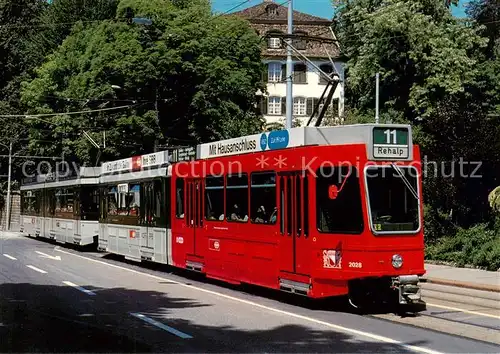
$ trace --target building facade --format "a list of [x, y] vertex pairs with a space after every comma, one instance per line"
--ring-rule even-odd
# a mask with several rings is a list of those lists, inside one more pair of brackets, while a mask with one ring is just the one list
[[[340, 81], [334, 93], [332, 104], [328, 111], [328, 117], [338, 123], [342, 121], [344, 106], [344, 64], [339, 60], [340, 52], [334, 33], [331, 28], [332, 21], [300, 12], [294, 10], [293, 17], [293, 32], [296, 36], [293, 40], [292, 45], [311, 61], [315, 66], [294, 54], [293, 61], [293, 111], [294, 125], [304, 125], [308, 120], [321, 97], [328, 81], [314, 66], [320, 67], [323, 72], [330, 74], [336, 72], [340, 77]], [[279, 35], [287, 34], [287, 7], [276, 3], [272, 0], [264, 0], [259, 4], [233, 14], [248, 20], [259, 36], [266, 39], [266, 44], [263, 50], [263, 58], [266, 69], [264, 80], [267, 84], [267, 89], [261, 100], [261, 110], [268, 125], [274, 127], [284, 125], [286, 117], [286, 46]], [[301, 36], [312, 37], [331, 40], [326, 42]]]

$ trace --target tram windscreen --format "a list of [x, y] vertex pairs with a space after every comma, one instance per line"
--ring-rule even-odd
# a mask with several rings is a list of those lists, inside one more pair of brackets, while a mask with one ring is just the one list
[[366, 168], [366, 176], [369, 204], [369, 211], [373, 230], [378, 233], [410, 232], [414, 232], [418, 230], [420, 225], [419, 210], [417, 170], [413, 167], [399, 167], [392, 165], [393, 166], [372, 167]]

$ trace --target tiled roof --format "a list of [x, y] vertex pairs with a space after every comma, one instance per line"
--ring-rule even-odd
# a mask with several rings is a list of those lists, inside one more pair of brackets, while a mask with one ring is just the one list
[[[230, 15], [236, 15], [246, 19], [251, 22], [256, 23], [266, 23], [273, 22], [275, 23], [287, 21], [287, 6], [283, 6], [283, 1], [274, 2], [269, 0], [265, 0], [261, 3]], [[328, 24], [332, 22], [331, 20], [311, 15], [293, 10], [293, 20], [294, 24]], [[272, 13], [268, 11], [268, 7], [276, 7], [276, 12]]]

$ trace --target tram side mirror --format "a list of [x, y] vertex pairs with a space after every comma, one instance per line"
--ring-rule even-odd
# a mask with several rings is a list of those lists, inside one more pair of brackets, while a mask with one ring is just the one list
[[328, 189], [328, 194], [330, 199], [335, 200], [337, 198], [338, 194], [339, 191], [337, 186], [335, 185], [330, 185]]

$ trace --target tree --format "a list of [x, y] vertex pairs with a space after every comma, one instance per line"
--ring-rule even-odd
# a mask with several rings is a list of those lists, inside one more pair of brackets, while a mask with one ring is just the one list
[[498, 1], [486, 0], [477, 0], [469, 3], [467, 12], [474, 21], [476, 27], [483, 37], [487, 38], [488, 42], [486, 46], [477, 49], [475, 55], [479, 63], [478, 68], [479, 74], [476, 80], [475, 88], [476, 90], [475, 94], [483, 103], [488, 109], [490, 116], [500, 116], [500, 28], [499, 24], [500, 18], [500, 4]]
[[431, 0], [354, 0], [352, 1], [334, 1], [336, 32], [347, 60], [347, 81], [349, 90], [346, 94], [354, 108], [364, 109], [374, 106], [374, 79], [377, 72], [381, 73], [380, 100], [383, 108], [392, 108], [403, 113], [406, 118], [413, 121], [430, 116], [440, 99], [464, 91], [464, 87], [473, 81], [478, 71], [476, 67], [477, 62], [469, 53], [477, 46], [485, 45], [485, 40], [478, 35], [477, 29], [464, 26], [453, 18], [443, 1]]
[[114, 18], [119, 0], [53, 0], [44, 12], [40, 14], [38, 30], [31, 36], [28, 44], [31, 52], [37, 55], [34, 64], [37, 65], [41, 63], [45, 57], [53, 52], [64, 40], [71, 32], [74, 25], [80, 21], [88, 24]]
[[46, 7], [46, 2], [42, 0], [0, 0], [0, 66], [2, 69], [0, 73], [0, 101], [3, 101], [3, 110], [12, 113], [18, 112], [18, 89], [19, 77], [25, 73], [30, 66], [31, 60], [31, 56], [26, 47], [26, 39], [37, 31], [37, 22], [36, 20]]
[[[93, 23], [78, 23], [60, 46], [37, 71], [36, 79], [24, 83], [22, 97], [30, 114], [74, 111], [131, 105], [123, 110], [43, 118], [45, 122], [30, 119], [32, 150], [44, 154], [73, 156], [80, 161], [93, 162], [98, 153], [82, 135], [83, 130], [93, 132], [94, 140], [102, 141], [102, 132], [106, 131], [106, 149], [103, 157], [107, 159], [152, 151], [155, 139], [161, 143], [183, 145], [228, 138], [260, 131], [263, 121], [255, 114], [256, 93], [261, 84], [260, 40], [246, 22], [237, 18], [212, 16], [209, 3], [205, 1], [180, 2], [179, 7], [166, 0], [124, 0], [119, 3], [113, 20], [104, 20]], [[153, 20], [151, 27], [126, 22], [126, 15], [131, 12], [136, 17], [147, 17]], [[55, 142], [48, 144], [40, 143], [41, 139]], [[112, 85], [120, 86], [121, 90], [113, 90]], [[158, 109], [158, 120], [156, 116], [155, 102]]]
[[489, 193], [488, 200], [489, 202], [491, 207], [495, 212], [500, 214], [500, 186], [499, 186]]

